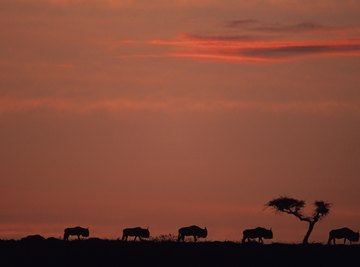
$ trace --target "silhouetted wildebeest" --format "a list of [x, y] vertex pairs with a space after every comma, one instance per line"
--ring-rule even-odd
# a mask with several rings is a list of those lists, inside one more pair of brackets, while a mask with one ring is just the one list
[[79, 226], [71, 228], [66, 228], [64, 231], [64, 240], [68, 240], [69, 236], [77, 236], [79, 240], [80, 238], [80, 236], [87, 237], [89, 236], [89, 229], [87, 228], [83, 228]]
[[149, 230], [140, 227], [137, 227], [133, 228], [127, 228], [123, 229], [123, 233], [122, 240], [126, 242], [129, 236], [135, 236], [134, 240], [135, 242], [136, 238], [139, 238], [139, 240], [142, 240], [142, 238], [149, 238], [150, 234]]
[[346, 240], [349, 240], [351, 245], [351, 242], [358, 242], [359, 240], [359, 232], [355, 232], [348, 228], [344, 227], [345, 228], [335, 229], [330, 231], [329, 234], [328, 244], [331, 244], [332, 241], [334, 245], [335, 244], [336, 244], [335, 240], [338, 239], [344, 239], [344, 245], [346, 242]]
[[206, 227], [203, 229], [195, 225], [192, 225], [192, 226], [180, 228], [178, 231], [178, 241], [184, 241], [186, 235], [187, 236], [193, 236], [195, 243], [197, 240], [197, 238], [206, 238], [208, 233]]
[[253, 241], [251, 240], [257, 238], [258, 238], [258, 242], [261, 243], [263, 243], [263, 238], [266, 239], [271, 239], [273, 238], [273, 234], [272, 229], [269, 230], [265, 228], [259, 227], [258, 227], [254, 229], [247, 229], [243, 231], [243, 236], [242, 243], [249, 242]]

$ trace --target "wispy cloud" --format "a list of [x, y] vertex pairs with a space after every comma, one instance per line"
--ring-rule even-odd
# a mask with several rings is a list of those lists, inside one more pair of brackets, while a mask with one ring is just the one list
[[[284, 40], [280, 41], [259, 41], [253, 40], [249, 37], [243, 38], [235, 36], [201, 36], [182, 34], [177, 40], [151, 40], [147, 44], [158, 46], [165, 46], [170, 47], [170, 50], [161, 54], [141, 55], [127, 55], [126, 58], [147, 58], [151, 57], [186, 58], [197, 60], [208, 60], [238, 62], [275, 62], [286, 61], [309, 57], [320, 56], [360, 56], [360, 39], [347, 39], [327, 40], [315, 41], [317, 40], [301, 41], [288, 41]], [[124, 58], [124, 56], [119, 56], [119, 58]]]
[[336, 40], [332, 41], [312, 42], [299, 42], [279, 43], [275, 43], [270, 45], [266, 45], [255, 47], [243, 48], [245, 49], [239, 48], [238, 50], [230, 51], [231, 54], [241, 54], [249, 56], [259, 57], [264, 58], [274, 58], [272, 59], [282, 58], [286, 59], [291, 58], [311, 56], [318, 55], [343, 55], [360, 56], [360, 40]]
[[277, 33], [281, 32], [286, 33], [293, 33], [319, 31], [327, 31], [340, 30], [339, 28], [335, 27], [327, 26], [311, 22], [304, 22], [299, 24], [287, 25], [276, 24], [270, 25], [262, 25], [252, 28], [252, 30], [267, 32], [273, 32]]
[[187, 99], [182, 98], [178, 99], [153, 100], [145, 99], [122, 99], [82, 100], [51, 98], [30, 98], [26, 99], [6, 98], [0, 99], [0, 114], [25, 112], [32, 111], [42, 111], [47, 110], [66, 113], [87, 114], [100, 111], [113, 113], [125, 111], [147, 111], [170, 112], [205, 112], [247, 110], [247, 111], [270, 112], [276, 113], [281, 112], [321, 113], [352, 112], [360, 113], [360, 103], [341, 101], [295, 101], [273, 102], [230, 100], [209, 100]]
[[254, 31], [274, 33], [299, 33], [310, 32], [342, 31], [351, 27], [337, 27], [325, 25], [313, 22], [303, 22], [294, 24], [274, 23], [270, 23], [258, 20], [252, 19], [245, 19], [243, 20], [235, 20], [226, 22], [225, 26], [230, 27], [241, 30]]
[[180, 35], [182, 36], [182, 38], [190, 40], [194, 40], [215, 41], [244, 41], [244, 42], [260, 40], [264, 40], [264, 37], [260, 36], [247, 34], [248, 35], [200, 35], [184, 33]]
[[[254, 19], [244, 19], [240, 20], [234, 20], [226, 23], [224, 28], [215, 34], [203, 34], [183, 33], [179, 34], [177, 38], [170, 40], [159, 39], [149, 40], [142, 44], [153, 46], [159, 46], [168, 47], [168, 50], [161, 53], [139, 54], [118, 56], [118, 58], [184, 58], [198, 60], [238, 62], [277, 62], [295, 60], [311, 57], [326, 56], [360, 56], [360, 28], [354, 26], [344, 27], [335, 27], [312, 22], [303, 22], [295, 24], [267, 23]], [[127, 42], [122, 45], [135, 45], [131, 42]]]
[[252, 25], [259, 23], [259, 21], [254, 19], [242, 19], [238, 20], [233, 20], [226, 23], [226, 26], [231, 27], [242, 27]]

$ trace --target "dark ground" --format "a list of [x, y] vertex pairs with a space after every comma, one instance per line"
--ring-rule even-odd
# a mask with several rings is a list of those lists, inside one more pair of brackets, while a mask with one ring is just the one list
[[46, 240], [24, 240], [20, 241], [8, 240], [0, 240], [0, 266], [131, 266], [290, 266], [360, 266], [360, 245], [344, 245], [330, 246], [319, 244], [305, 245], [273, 244], [268, 245], [250, 244], [243, 244], [231, 242], [200, 242], [196, 243], [158, 242], [125, 242], [113, 240], [106, 240], [94, 239], [75, 241], [64, 241], [56, 239]]

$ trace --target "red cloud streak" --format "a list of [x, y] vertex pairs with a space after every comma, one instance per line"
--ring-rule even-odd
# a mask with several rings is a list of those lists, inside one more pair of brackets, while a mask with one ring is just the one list
[[146, 44], [157, 46], [166, 46], [172, 49], [161, 54], [154, 54], [148, 55], [140, 54], [124, 56], [118, 58], [153, 58], [157, 57], [172, 58], [186, 58], [196, 60], [227, 61], [228, 62], [276, 62], [293, 60], [317, 56], [360, 56], [360, 39], [346, 39], [324, 40], [290, 41], [279, 40], [275, 41], [271, 40], [265, 40], [259, 41], [255, 39], [244, 38], [224, 36], [211, 37], [207, 36], [206, 37], [183, 34], [176, 40], [149, 40]]

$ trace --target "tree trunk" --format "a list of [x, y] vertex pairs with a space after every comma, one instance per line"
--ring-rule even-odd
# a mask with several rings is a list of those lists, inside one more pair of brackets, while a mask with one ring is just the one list
[[310, 236], [312, 232], [316, 222], [309, 222], [309, 227], [305, 236], [303, 240], [303, 244], [308, 244], [308, 241]]

